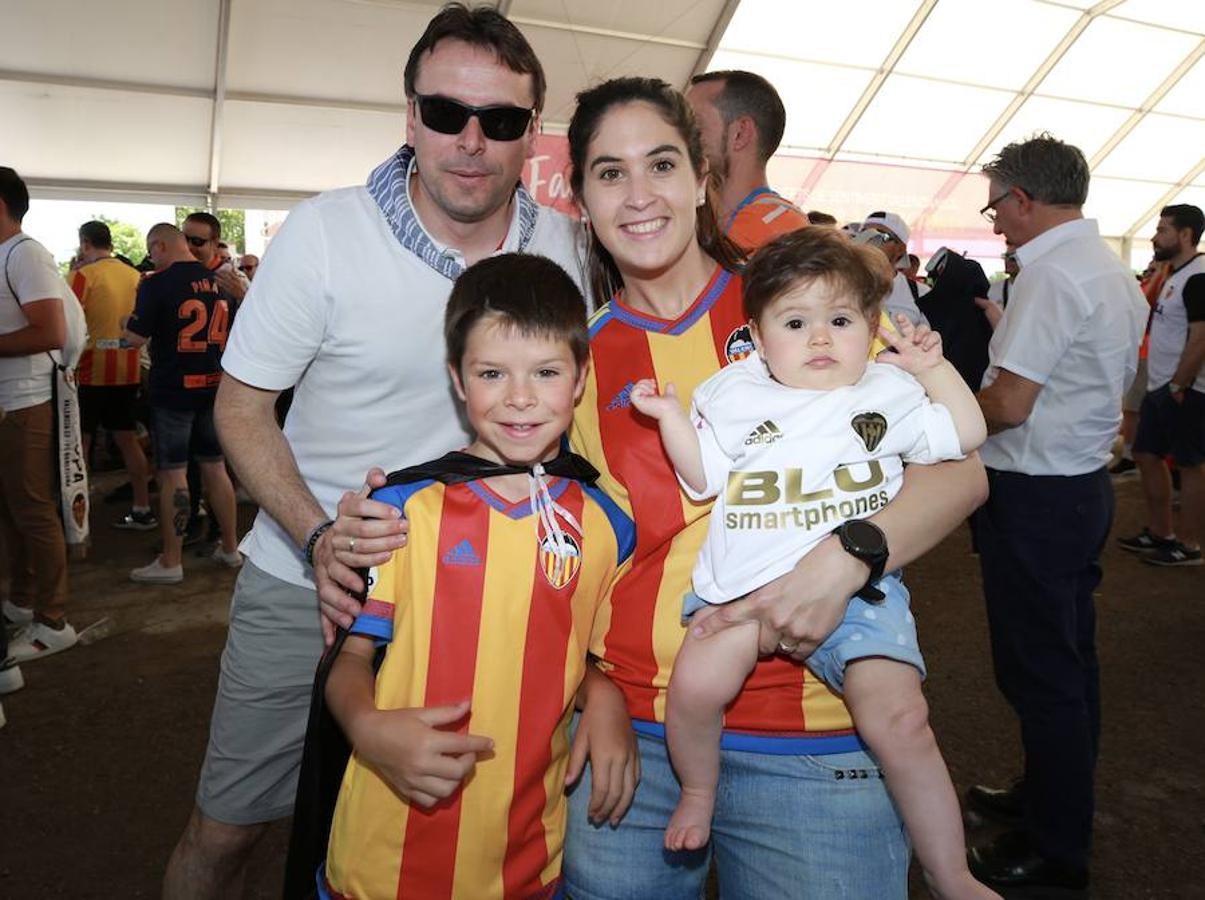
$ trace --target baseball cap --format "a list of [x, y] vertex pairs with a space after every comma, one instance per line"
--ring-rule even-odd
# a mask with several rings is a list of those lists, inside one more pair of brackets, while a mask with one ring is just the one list
[[910, 234], [910, 229], [903, 219], [898, 214], [884, 211], [876, 211], [868, 215], [863, 223], [863, 228], [873, 225], [879, 225], [891, 231], [902, 243], [907, 244]]

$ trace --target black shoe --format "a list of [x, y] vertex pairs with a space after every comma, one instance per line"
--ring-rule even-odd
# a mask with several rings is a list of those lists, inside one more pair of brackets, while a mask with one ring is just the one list
[[1129, 537], [1118, 538], [1117, 542], [1121, 549], [1135, 553], [1147, 553], [1173, 546], [1176, 542], [1172, 539], [1155, 535], [1145, 526], [1141, 532]]
[[974, 785], [966, 792], [966, 801], [969, 808], [983, 816], [1005, 824], [1017, 824], [1022, 820], [1024, 813], [1024, 781], [1018, 778], [1008, 789], [994, 788], [982, 785]]
[[989, 843], [968, 849], [968, 863], [971, 873], [985, 885], [998, 889], [1026, 889], [1033, 892], [1042, 891], [1042, 896], [1059, 897], [1072, 897], [1074, 892], [1086, 892], [1089, 882], [1088, 870], [1044, 858], [1033, 849], [1025, 835], [1020, 832], [1010, 831], [1002, 834]]

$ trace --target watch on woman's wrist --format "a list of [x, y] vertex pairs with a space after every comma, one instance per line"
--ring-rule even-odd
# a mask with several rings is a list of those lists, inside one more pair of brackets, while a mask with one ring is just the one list
[[882, 601], [885, 595], [874, 586], [882, 578], [889, 555], [886, 537], [881, 529], [868, 520], [858, 519], [850, 519], [838, 526], [833, 533], [837, 536], [846, 552], [868, 565], [870, 569], [869, 577], [861, 589], [854, 594], [869, 602], [878, 603]]

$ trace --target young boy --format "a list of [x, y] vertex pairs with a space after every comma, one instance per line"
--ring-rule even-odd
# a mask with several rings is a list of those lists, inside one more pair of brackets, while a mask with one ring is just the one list
[[[663, 443], [686, 491], [694, 500], [717, 497], [683, 614], [710, 615], [712, 605], [731, 601], [788, 572], [814, 545], [842, 525], [884, 507], [899, 490], [904, 462], [931, 463], [969, 453], [985, 439], [985, 425], [974, 397], [941, 353], [939, 336], [900, 317], [899, 336], [880, 328], [879, 335], [895, 350], [867, 363], [881, 304], [893, 277], [881, 256], [829, 229], [809, 229], [780, 238], [757, 253], [744, 274], [744, 304], [757, 353], [725, 368], [697, 388], [689, 418], [669, 383], [661, 395], [652, 380], [638, 382], [630, 395], [635, 408], [658, 421]], [[851, 599], [844, 622], [806, 662], [815, 673], [845, 697], [858, 730], [877, 757], [935, 894], [942, 897], [995, 896], [972, 879], [967, 869], [960, 814], [953, 788], [929, 726], [920, 684], [924, 669], [905, 587], [893, 572]], [[700, 848], [708, 839], [719, 768], [719, 746], [724, 707], [735, 697], [758, 657], [758, 627], [747, 623], [703, 640], [688, 635], [677, 657], [669, 688], [666, 728], [671, 757], [682, 784], [682, 795], [666, 832], [665, 846], [672, 850]]]
[[[564, 789], [570, 754], [568, 726], [584, 677], [586, 701], [578, 742], [599, 690], [614, 692], [615, 720], [628, 727], [622, 700], [603, 675], [587, 665], [586, 649], [595, 612], [634, 545], [633, 524], [593, 484], [597, 471], [560, 447], [585, 379], [588, 350], [585, 306], [574, 283], [555, 263], [533, 256], [507, 255], [484, 260], [459, 276], [448, 303], [445, 325], [449, 372], [476, 438], [466, 450], [393, 475], [375, 497], [398, 507], [410, 522], [408, 544], [369, 574], [367, 601], [331, 669], [324, 696], [354, 749], [337, 800], [320, 895], [339, 898], [550, 898], [558, 895], [566, 804]], [[606, 815], [621, 814], [634, 788], [635, 772], [628, 772], [623, 796]], [[386, 644], [380, 670], [373, 676], [374, 651]]]

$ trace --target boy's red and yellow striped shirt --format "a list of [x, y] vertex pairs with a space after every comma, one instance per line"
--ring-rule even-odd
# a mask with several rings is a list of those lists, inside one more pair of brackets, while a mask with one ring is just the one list
[[402, 509], [410, 523], [408, 545], [370, 576], [369, 598], [352, 631], [389, 643], [376, 682], [376, 706], [382, 709], [442, 706], [471, 698], [471, 713], [459, 730], [493, 738], [494, 748], [455, 795], [428, 810], [403, 801], [379, 775], [353, 755], [345, 774], [334, 818], [326, 866], [326, 889], [333, 897], [503, 900], [551, 897], [559, 884], [566, 813], [564, 782], [569, 747], [568, 724], [584, 672], [591, 624], [632, 544], [631, 521], [597, 490], [567, 479], [550, 480], [550, 495], [581, 524], [580, 532], [562, 523], [575, 553], [557, 570], [548, 542], [538, 538], [529, 502], [509, 503], [480, 482], [449, 485], [428, 481], [389, 487], [373, 495]]

